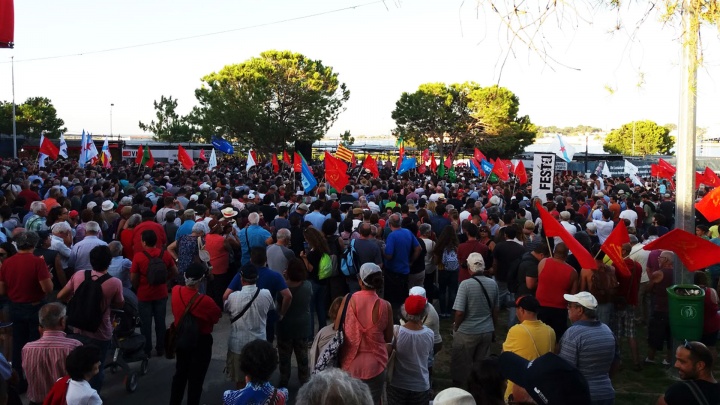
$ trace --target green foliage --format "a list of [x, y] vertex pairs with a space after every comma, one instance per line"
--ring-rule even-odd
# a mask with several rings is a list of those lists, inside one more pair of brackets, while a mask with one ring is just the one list
[[[16, 105], [16, 130], [17, 134], [26, 136], [30, 138], [39, 138], [43, 130], [48, 138], [59, 138], [60, 134], [68, 131], [64, 126], [64, 121], [57, 116], [57, 112], [50, 99], [43, 97], [32, 97], [27, 99], [23, 104]], [[7, 134], [12, 134], [12, 102], [0, 102], [0, 133]]]
[[560, 134], [566, 136], [577, 136], [589, 134], [595, 134], [603, 131], [601, 128], [583, 125], [579, 125], [575, 127], [566, 127], [560, 128], [556, 126], [549, 126], [545, 127], [541, 126], [538, 127], [538, 133], [555, 134]]
[[[619, 129], [611, 131], [606, 138], [603, 148], [606, 152], [625, 154], [633, 154], [633, 137], [634, 139], [634, 155], [662, 154], [668, 154], [674, 145], [675, 142], [673, 138], [669, 136], [669, 129], [659, 125], [652, 121], [645, 120], [625, 124]], [[633, 134], [633, 126], [634, 128], [634, 137]]]
[[322, 138], [343, 110], [350, 93], [331, 67], [324, 66], [320, 60], [312, 60], [298, 53], [270, 50], [239, 64], [228, 65], [218, 72], [212, 73], [202, 78], [203, 85], [194, 92], [201, 106], [191, 113], [191, 121], [200, 127], [203, 135], [216, 133], [231, 141], [239, 142], [264, 152], [274, 152], [282, 149], [294, 141], [316, 141]]
[[354, 144], [355, 140], [355, 139], [351, 134], [350, 130], [346, 130], [343, 134], [340, 135], [340, 139], [342, 144], [347, 147], [348, 147]]
[[139, 121], [139, 128], [144, 131], [151, 132], [155, 141], [179, 142], [188, 142], [193, 141], [193, 127], [188, 122], [187, 118], [176, 113], [176, 109], [179, 101], [171, 96], [167, 97], [162, 95], [160, 101], [154, 101], [154, 107], [156, 111], [157, 122], [153, 120], [148, 124]]
[[489, 156], [509, 156], [517, 153], [535, 140], [537, 130], [527, 116], [518, 117], [519, 99], [507, 89], [497, 86], [483, 87], [473, 81], [460, 84], [428, 83], [422, 84], [415, 93], [402, 93], [391, 116], [396, 121], [395, 137], [402, 137], [421, 150], [432, 145], [442, 152], [455, 151], [462, 147], [479, 147]]

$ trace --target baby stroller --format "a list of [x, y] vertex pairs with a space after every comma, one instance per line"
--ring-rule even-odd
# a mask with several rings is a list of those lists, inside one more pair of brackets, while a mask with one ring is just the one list
[[[105, 368], [109, 368], [112, 373], [116, 373], [120, 368], [126, 373], [125, 382], [125, 387], [127, 391], [132, 393], [137, 389], [139, 376], [147, 374], [148, 368], [148, 356], [144, 351], [145, 341], [145, 337], [135, 331], [140, 323], [138, 315], [138, 308], [137, 299], [134, 293], [125, 287], [124, 292], [125, 304], [122, 310], [112, 309], [111, 312], [113, 328], [113, 333], [111, 342], [112, 360], [105, 364]], [[139, 371], [131, 371], [128, 363], [137, 362], [141, 362]]]

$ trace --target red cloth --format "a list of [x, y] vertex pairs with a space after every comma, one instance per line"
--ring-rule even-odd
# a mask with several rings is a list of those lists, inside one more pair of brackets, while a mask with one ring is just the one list
[[544, 264], [543, 271], [539, 274], [538, 279], [537, 289], [535, 294], [541, 306], [551, 308], [567, 308], [567, 302], [562, 295], [571, 293], [571, 276], [575, 269], [567, 263], [556, 260], [552, 258], [544, 259]]
[[286, 150], [284, 150], [283, 153], [283, 160], [285, 164], [292, 165], [290, 157]]
[[720, 217], [720, 187], [716, 187], [702, 198], [703, 199], [695, 204], [695, 208], [710, 222], [714, 221]]
[[29, 210], [32, 203], [32, 202], [41, 200], [40, 196], [36, 192], [31, 190], [32, 189], [26, 189], [21, 191], [18, 195], [24, 197], [26, 201], [24, 208], [24, 209]]
[[39, 153], [45, 154], [54, 160], [57, 160], [59, 153], [59, 148], [53, 144], [49, 138], [43, 136], [43, 139], [39, 149]]
[[508, 169], [506, 163], [504, 162], [499, 158], [495, 161], [492, 172], [496, 174], [500, 180], [504, 181], [508, 181], [509, 179]]
[[274, 173], [278, 173], [279, 171], [279, 164], [276, 153], [275, 155], [274, 153], [272, 156], [272, 161], [273, 171]]
[[585, 269], [597, 269], [597, 264], [591, 254], [557, 221], [553, 218], [541, 204], [538, 200], [536, 203], [536, 209], [538, 210], [546, 236], [551, 237], [559, 236], [565, 244], [576, 258], [581, 267]]
[[178, 160], [181, 164], [186, 170], [190, 170], [194, 165], [194, 162], [185, 149], [185, 148], [180, 145], [178, 145]]
[[[149, 260], [144, 252], [139, 252], [134, 255], [130, 272], [132, 274], [140, 274], [137, 295], [138, 301], [151, 301], [166, 298], [168, 294], [166, 285], [162, 284], [152, 286], [148, 284], [147, 277], [147, 271]], [[163, 261], [167, 267], [169, 274], [171, 268], [175, 267], [175, 261], [166, 249], [163, 253]], [[154, 258], [160, 255], [160, 248], [150, 248], [146, 250], [149, 255]]]
[[630, 270], [626, 267], [622, 252], [622, 244], [630, 242], [629, 235], [623, 220], [618, 223], [602, 245], [601, 248], [604, 253], [613, 261], [613, 264], [618, 272], [618, 275], [622, 275], [626, 277], [630, 276]]
[[444, 166], [448, 168], [449, 168], [453, 166], [453, 156], [450, 152], [444, 162]]
[[665, 171], [668, 176], [672, 177], [676, 172], [676, 168], [663, 159], [661, 158], [660, 157], [658, 164], [661, 169]]
[[524, 185], [528, 182], [527, 173], [524, 164], [522, 160], [520, 160], [515, 168], [514, 173], [520, 185]]
[[616, 277], [619, 283], [617, 291], [617, 296], [626, 297], [628, 306], [636, 306], [638, 302], [638, 295], [640, 282], [642, 274], [642, 266], [637, 262], [629, 258], [624, 258], [623, 263], [628, 270], [627, 273], [616, 272]]
[[702, 269], [715, 264], [720, 263], [720, 247], [707, 240], [685, 231], [676, 228], [657, 239], [649, 243], [642, 248], [645, 250], [654, 250], [656, 249], [669, 250], [675, 253], [689, 271], [694, 271]]
[[0, 282], [5, 283], [6, 294], [12, 303], [33, 303], [38, 302], [45, 298], [45, 294], [38, 282], [51, 278], [51, 276], [43, 257], [39, 257], [35, 256], [31, 253], [17, 253], [3, 262], [0, 271]]
[[229, 262], [229, 254], [224, 244], [225, 239], [222, 235], [216, 234], [209, 234], [205, 236], [205, 247], [210, 255], [210, 263], [212, 266], [212, 274], [219, 275], [227, 273]]
[[163, 227], [159, 224], [151, 220], [141, 222], [141, 223], [134, 228], [133, 239], [133, 253], [143, 252], [144, 250], [141, 239], [142, 232], [146, 230], [151, 230], [155, 232], [157, 236], [157, 241], [156, 246], [166, 246], [166, 235]]
[[720, 179], [715, 173], [715, 172], [708, 167], [706, 167], [704, 172], [705, 184], [712, 187], [716, 187], [720, 186]]
[[135, 163], [139, 165], [140, 164], [141, 164], [143, 157], [143, 146], [141, 145], [139, 145], [136, 155]]
[[380, 177], [379, 176], [379, 172], [377, 164], [377, 162], [371, 155], [367, 155], [363, 163], [362, 167], [370, 171], [372, 175], [376, 178]]
[[123, 247], [123, 257], [127, 258], [131, 260], [134, 256], [133, 241], [134, 231], [133, 233], [134, 229], [128, 228], [123, 230], [120, 234], [120, 241]]
[[431, 153], [430, 164], [430, 169], [433, 171], [431, 172], [436, 172], [437, 170], [437, 164], [434, 157], [434, 152], [432, 155]]
[[326, 151], [325, 154], [324, 164], [325, 168], [325, 178], [331, 186], [337, 190], [343, 190], [345, 186], [350, 182], [347, 173], [347, 168], [346, 164]]
[[473, 156], [474, 158], [477, 162], [481, 162], [483, 160], [487, 160], [486, 156], [477, 148], [474, 148], [474, 152]]
[[[472, 253], [479, 253], [482, 255], [487, 269], [489, 267], [491, 256], [489, 249], [485, 244], [477, 240], [468, 240], [458, 246], [457, 257], [458, 257], [458, 261], [462, 266], [466, 263], [468, 256]], [[458, 275], [458, 283], [470, 278], [471, 276], [468, 268], [461, 266]]]
[[298, 152], [294, 152], [294, 159], [293, 166], [294, 172], [298, 173], [302, 172], [302, 160]]
[[705, 287], [704, 308], [704, 313], [703, 334], [715, 333], [720, 330], [720, 314], [718, 314], [718, 303], [713, 302], [713, 297], [716, 296], [716, 292], [709, 287]]
[[[208, 334], [212, 333], [213, 327], [219, 320], [221, 315], [221, 310], [212, 299], [201, 293], [193, 304], [190, 313], [195, 316], [198, 322], [199, 330], [200, 334]], [[174, 323], [177, 327], [187, 305], [190, 301], [197, 291], [188, 287], [182, 286], [176, 286], [172, 288], [171, 305], [172, 311], [174, 318]]]

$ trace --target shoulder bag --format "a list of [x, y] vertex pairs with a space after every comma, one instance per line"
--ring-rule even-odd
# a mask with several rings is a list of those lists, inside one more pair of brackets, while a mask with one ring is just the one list
[[[165, 338], [165, 355], [167, 359], [174, 359], [175, 357], [177, 337], [177, 328], [175, 322], [171, 322], [171, 326], [167, 328]], [[188, 314], [195, 301], [200, 295], [199, 290], [191, 299], [185, 309], [181, 317], [178, 321], [178, 325], [182, 321], [183, 317]], [[180, 294], [180, 291], [177, 292]]]
[[345, 296], [346, 298], [337, 332], [335, 335], [325, 347], [320, 354], [313, 370], [311, 374], [316, 374], [332, 367], [338, 367], [340, 362], [340, 353], [344, 340], [344, 324], [349, 303], [352, 297], [352, 293]]
[[242, 317], [247, 311], [258, 296], [260, 292], [260, 288], [256, 286], [256, 292], [253, 296], [252, 298], [246, 305], [241, 312], [237, 315], [231, 320], [231, 324], [232, 324]]

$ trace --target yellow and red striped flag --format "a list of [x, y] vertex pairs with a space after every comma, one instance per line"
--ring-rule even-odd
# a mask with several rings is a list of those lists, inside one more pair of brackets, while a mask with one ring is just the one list
[[352, 162], [354, 155], [352, 151], [342, 145], [338, 145], [335, 155], [336, 158], [343, 160], [347, 162]]

